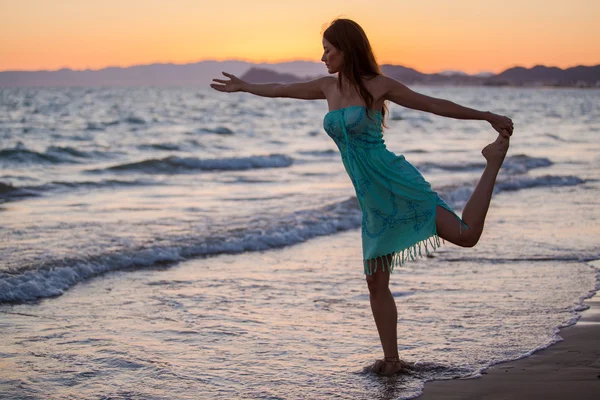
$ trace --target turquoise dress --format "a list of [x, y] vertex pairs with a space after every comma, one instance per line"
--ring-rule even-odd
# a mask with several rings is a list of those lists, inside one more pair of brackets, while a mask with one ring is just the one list
[[461, 228], [468, 229], [462, 220], [436, 193], [415, 167], [408, 162], [403, 155], [396, 155], [388, 150], [385, 145], [382, 132], [382, 115], [380, 111], [370, 110], [368, 117], [365, 106], [350, 106], [327, 113], [324, 118], [324, 129], [337, 145], [340, 151], [343, 164], [353, 184], [362, 213], [362, 226], [361, 231], [365, 274], [370, 275], [376, 271], [378, 264], [391, 272], [395, 266], [401, 266], [406, 261], [430, 252], [440, 246], [440, 240], [436, 228], [436, 207], [441, 206], [454, 214], [458, 220]]

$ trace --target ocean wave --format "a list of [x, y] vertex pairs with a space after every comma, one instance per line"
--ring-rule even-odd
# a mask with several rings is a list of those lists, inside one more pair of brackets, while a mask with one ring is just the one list
[[507, 172], [512, 173], [522, 174], [527, 172], [532, 169], [551, 166], [554, 163], [546, 157], [534, 157], [523, 154], [515, 155], [506, 157], [502, 166], [502, 169]]
[[[119, 120], [112, 120], [108, 121], [100, 122], [89, 121], [86, 123], [86, 127], [85, 130], [94, 131], [101, 131], [110, 126], [118, 125], [122, 122]], [[143, 121], [143, 120], [140, 119], [139, 121]], [[140, 122], [142, 123], [146, 122], [144, 121], [144, 122]]]
[[109, 179], [98, 181], [55, 181], [39, 185], [33, 185], [20, 187], [7, 183], [0, 182], [0, 202], [17, 200], [29, 197], [41, 196], [46, 192], [83, 189], [100, 188], [123, 187], [141, 186], [148, 185], [156, 185], [159, 183], [142, 180], [123, 180]]
[[234, 133], [232, 130], [226, 127], [222, 126], [218, 126], [212, 129], [208, 128], [201, 128], [195, 131], [194, 133], [208, 133], [224, 135], [233, 135]]
[[160, 159], [150, 159], [132, 163], [122, 164], [103, 169], [91, 170], [87, 172], [140, 172], [152, 174], [169, 174], [184, 173], [194, 171], [235, 171], [252, 169], [271, 168], [281, 168], [288, 167], [293, 164], [293, 159], [288, 156], [280, 154], [272, 154], [270, 155], [233, 158], [201, 159], [192, 157], [186, 158], [171, 156]]
[[69, 146], [51, 146], [47, 148], [45, 152], [37, 152], [29, 149], [21, 143], [12, 148], [0, 149], [0, 162], [4, 161], [12, 163], [43, 164], [79, 163], [85, 159], [100, 155], [98, 152], [85, 152]]
[[[532, 169], [551, 166], [553, 163], [548, 158], [542, 157], [533, 157], [522, 154], [519, 155], [509, 156], [505, 158], [502, 168], [502, 171], [511, 174], [523, 174]], [[456, 172], [462, 172], [479, 170], [483, 170], [487, 166], [485, 162], [466, 163], [462, 164], [458, 163], [435, 163], [427, 162], [417, 165], [418, 169], [425, 171], [436, 169], [446, 170]]]
[[[535, 177], [516, 175], [500, 179], [496, 182], [494, 193], [506, 191], [515, 191], [525, 189], [548, 187], [552, 187], [573, 186], [582, 184], [587, 181], [576, 176], [561, 176], [547, 175]], [[437, 191], [441, 197], [453, 207], [458, 208], [462, 208], [471, 195], [474, 189], [472, 185], [464, 184], [464, 185], [444, 187]]]
[[303, 151], [298, 151], [298, 154], [312, 156], [322, 157], [326, 157], [335, 155], [339, 154], [339, 152], [335, 150], [329, 149], [327, 150], [323, 150]]
[[389, 119], [393, 121], [397, 121], [404, 120], [404, 118], [400, 113], [392, 111], [390, 117], [389, 115]]
[[542, 136], [548, 137], [557, 141], [569, 143], [574, 141], [571, 139], [568, 140], [560, 137], [560, 136], [553, 134], [547, 133]]
[[46, 297], [58, 296], [74, 284], [107, 272], [116, 270], [147, 267], [161, 263], [171, 263], [194, 257], [203, 257], [221, 254], [236, 254], [252, 251], [260, 251], [282, 247], [306, 241], [312, 238], [361, 227], [361, 212], [355, 197], [344, 201], [331, 204], [315, 209], [302, 210], [282, 217], [278, 216], [270, 221], [256, 221], [243, 228], [232, 228], [219, 234], [196, 235], [181, 237], [174, 237], [160, 241], [161, 245], [151, 245], [145, 248], [131, 248], [109, 253], [91, 255], [80, 259], [65, 259], [45, 261], [42, 269], [37, 266], [20, 273], [0, 273], [0, 302], [24, 302]]
[[151, 144], [146, 144], [138, 145], [137, 148], [143, 150], [157, 150], [178, 151], [182, 149], [179, 145], [171, 143], [153, 143]]
[[100, 123], [91, 122], [87, 122], [85, 130], [92, 131], [100, 131], [104, 130], [104, 125]]
[[[202, 235], [176, 235], [151, 242], [147, 245], [125, 245], [121, 248], [105, 247], [112, 249], [105, 253], [87, 254], [78, 258], [49, 260], [44, 260], [42, 268], [38, 262], [23, 272], [0, 273], [0, 302], [20, 302], [60, 295], [72, 285], [108, 271], [124, 269], [149, 267], [161, 263], [171, 263], [194, 257], [204, 257], [222, 254], [237, 254], [252, 251], [261, 251], [300, 243], [315, 237], [333, 234], [342, 231], [359, 228], [361, 224], [361, 213], [356, 197], [347, 200], [312, 209], [302, 210], [286, 215], [252, 221], [244, 226], [229, 226], [217, 232], [208, 232]], [[553, 186], [567, 186], [581, 184], [584, 180], [574, 176], [550, 176], [530, 177], [517, 176], [498, 181], [497, 192]], [[440, 196], [454, 207], [461, 208], [472, 193], [472, 186], [463, 185], [456, 187], [447, 187], [439, 191]], [[9, 193], [20, 188], [4, 184], [0, 190]], [[106, 181], [102, 184], [109, 184], [114, 181]]]
[[16, 187], [9, 183], [0, 182], [0, 202], [19, 198], [35, 196], [35, 193], [23, 188]]
[[486, 165], [484, 162], [476, 163], [457, 164], [443, 163], [433, 163], [428, 162], [424, 163], [418, 164], [418, 169], [424, 171], [428, 171], [432, 169], [439, 169], [457, 172], [464, 171], [483, 170]]
[[496, 184], [496, 191], [512, 191], [530, 188], [543, 187], [550, 187], [573, 186], [585, 183], [585, 180], [575, 176], [564, 176], [544, 175], [546, 176], [530, 177], [509, 178], [501, 181]]
[[18, 190], [19, 189], [13, 186], [13, 185], [0, 182], [0, 195], [9, 194], [13, 192]]
[[38, 189], [41, 191], [47, 191], [67, 188], [70, 189], [76, 189], [83, 188], [87, 189], [94, 188], [129, 187], [136, 186], [157, 185], [160, 183], [143, 180], [128, 180], [106, 179], [107, 180], [95, 181], [55, 181], [42, 185], [34, 187], [28, 187], [28, 189]]
[[94, 153], [86, 152], [79, 150], [69, 146], [51, 146], [47, 148], [46, 153], [53, 154], [60, 156], [68, 156], [78, 158], [90, 158], [94, 156]]
[[131, 124], [146, 124], [146, 120], [138, 116], [132, 115], [124, 119], [124, 122]]
[[55, 164], [63, 162], [69, 162], [69, 159], [62, 159], [58, 156], [52, 154], [33, 151], [20, 146], [0, 150], [0, 161], [4, 161], [12, 163], [20, 163], [49, 164], [47, 163]]

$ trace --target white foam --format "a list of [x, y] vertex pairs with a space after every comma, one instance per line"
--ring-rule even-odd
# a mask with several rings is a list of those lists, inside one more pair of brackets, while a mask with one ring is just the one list
[[[512, 191], [543, 187], [550, 187], [573, 186], [585, 183], [586, 181], [576, 176], [560, 176], [548, 175], [536, 177], [532, 177], [523, 175], [518, 175], [514, 176], [509, 176], [498, 180], [494, 189], [494, 193], [506, 191]], [[473, 185], [467, 184], [457, 186], [450, 186], [441, 188], [438, 192], [444, 200], [454, 207], [458, 208], [462, 208], [471, 195], [474, 189]]]
[[62, 262], [53, 267], [25, 272], [17, 275], [0, 273], [0, 302], [19, 302], [60, 295], [71, 286], [86, 279], [109, 271], [149, 266], [159, 263], [179, 261], [189, 257], [207, 256], [226, 253], [233, 254], [251, 251], [258, 251], [286, 246], [302, 242], [317, 236], [327, 235], [337, 232], [357, 228], [361, 223], [361, 215], [355, 197], [345, 201], [328, 205], [317, 209], [300, 211], [271, 222], [271, 226], [266, 228], [249, 226], [245, 229], [228, 232], [222, 237], [199, 237], [190, 243], [178, 238], [171, 238], [169, 244], [140, 250], [135, 250], [119, 253], [97, 255], [85, 260], [72, 260], [69, 265], [61, 266]]
[[294, 162], [291, 157], [281, 154], [271, 154], [258, 156], [206, 159], [201, 159], [193, 157], [183, 157], [171, 156], [160, 159], [149, 159], [137, 162], [118, 165], [100, 170], [88, 170], [92, 172], [121, 171], [123, 172], [132, 171], [150, 173], [175, 173], [188, 170], [211, 171], [232, 171], [265, 168], [278, 168], [289, 167]]

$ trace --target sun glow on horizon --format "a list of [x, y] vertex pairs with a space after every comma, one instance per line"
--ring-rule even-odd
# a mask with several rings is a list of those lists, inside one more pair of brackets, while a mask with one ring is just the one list
[[8, 16], [0, 28], [0, 70], [100, 69], [111, 66], [124, 67], [157, 63], [185, 64], [207, 60], [240, 60], [257, 63], [271, 63], [301, 60], [319, 62], [321, 55], [321, 32], [326, 23], [339, 16], [354, 19], [366, 30], [380, 64], [402, 65], [428, 73], [457, 69], [469, 73], [498, 72], [517, 65], [529, 68], [540, 64], [565, 68], [580, 65], [600, 65], [600, 24], [595, 23], [600, 17], [600, 2], [588, 0], [561, 1], [530, 0], [526, 3], [514, 0], [480, 2], [475, 0], [458, 0], [450, 4], [441, 0], [429, 0], [414, 4], [374, 0], [369, 3], [335, 0], [327, 1], [307, 0], [302, 3], [266, 0], [251, 3], [240, 0], [230, 0], [225, 9], [213, 1], [173, 0], [168, 6], [160, 0], [106, 0], [102, 3], [65, 0], [52, 4], [41, 0], [24, 0], [0, 5], [1, 14]]

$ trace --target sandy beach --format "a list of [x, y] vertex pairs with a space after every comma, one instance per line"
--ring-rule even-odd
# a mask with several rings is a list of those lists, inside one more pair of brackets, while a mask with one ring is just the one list
[[516, 400], [523, 399], [562, 399], [569, 398], [581, 400], [598, 399], [600, 391], [600, 297], [596, 296], [584, 302], [591, 307], [583, 313], [576, 325], [561, 329], [560, 336], [565, 340], [523, 359], [499, 364], [488, 369], [480, 379], [436, 381], [426, 383], [423, 395], [418, 397], [423, 400], [436, 399], [450, 400], [455, 399], [487, 399], [491, 400], [510, 399]]

